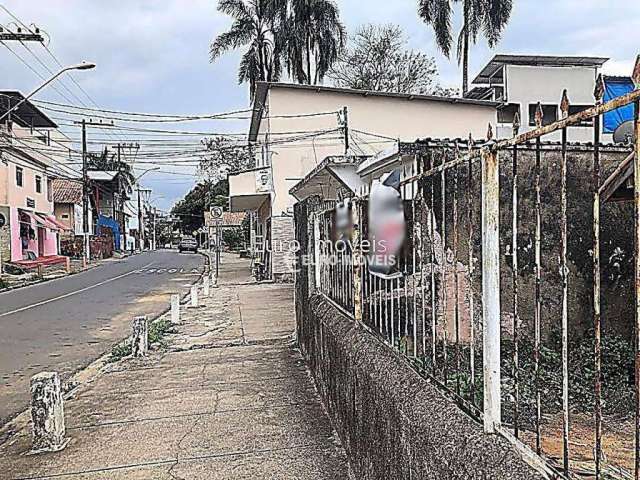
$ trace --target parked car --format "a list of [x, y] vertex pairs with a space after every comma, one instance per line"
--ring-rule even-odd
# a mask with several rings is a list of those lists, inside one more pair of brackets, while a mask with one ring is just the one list
[[197, 253], [198, 249], [198, 245], [196, 240], [192, 237], [183, 237], [178, 245], [178, 250], [180, 254], [184, 251], [191, 251]]

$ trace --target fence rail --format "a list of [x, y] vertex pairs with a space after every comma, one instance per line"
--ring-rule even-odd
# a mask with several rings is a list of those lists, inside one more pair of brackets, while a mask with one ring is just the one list
[[[403, 158], [398, 186], [406, 223], [405, 240], [393, 275], [380, 275], [371, 265], [372, 257], [362, 246], [372, 239], [370, 189], [337, 203], [325, 202], [308, 220], [313, 223], [313, 240], [307, 247], [313, 252], [316, 289], [410, 360], [418, 371], [434, 379], [470, 412], [482, 418], [486, 433], [500, 432], [544, 458], [567, 478], [574, 472], [591, 472], [595, 478], [625, 478], [625, 470], [640, 478], [640, 164], [640, 89], [603, 104], [601, 87], [596, 89], [595, 106], [569, 116], [569, 93], [563, 91], [560, 120], [543, 127], [541, 105], [535, 114], [536, 129], [519, 135], [519, 118], [514, 121], [514, 137], [496, 142], [489, 131], [487, 142], [480, 145], [470, 141], [446, 141]], [[619, 458], [620, 468], [605, 460], [603, 445], [603, 395], [612, 396], [603, 383], [602, 267], [602, 251], [610, 253], [607, 270], [616, 254], [601, 239], [603, 208], [611, 215], [606, 228], [631, 213], [621, 205], [614, 211], [600, 200], [605, 186], [610, 196], [611, 184], [602, 185], [603, 167], [600, 135], [601, 115], [628, 104], [635, 105], [635, 141], [632, 154], [621, 167], [618, 159], [607, 158], [606, 170], [618, 175], [632, 171], [634, 233], [632, 289], [634, 326], [633, 347], [629, 353], [635, 384], [624, 395], [633, 393], [633, 458]], [[578, 150], [567, 141], [568, 128], [593, 128], [593, 145]], [[558, 150], [549, 149], [543, 138], [559, 130], [561, 137]], [[589, 408], [583, 405], [585, 381], [579, 375], [588, 376]], [[348, 230], [341, 226], [346, 211], [350, 217]], [[593, 441], [592, 449], [573, 447]], [[635, 81], [640, 84], [640, 67], [636, 67]], [[584, 127], [585, 120], [593, 120], [592, 127]]]

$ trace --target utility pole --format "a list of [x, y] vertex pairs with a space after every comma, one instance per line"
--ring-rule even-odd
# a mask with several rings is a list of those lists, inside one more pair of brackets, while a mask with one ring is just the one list
[[144, 238], [143, 231], [144, 233], [143, 222], [143, 218], [141, 206], [141, 194], [140, 185], [138, 185], [137, 192], [137, 199], [138, 221], [138, 238], [139, 248], [141, 252], [143, 249], [143, 244]]
[[[127, 242], [126, 223], [126, 219], [124, 211], [124, 195], [120, 187], [121, 185], [119, 181], [118, 185], [119, 187], [119, 200], [121, 224], [122, 228], [123, 242], [124, 244], [122, 248], [123, 252], [127, 250]], [[123, 146], [119, 142], [116, 147], [117, 148], [117, 152], [118, 170], [121, 171], [121, 150]], [[115, 201], [114, 203], [114, 212], [115, 210]], [[117, 217], [115, 221], [118, 221]]]
[[7, 42], [7, 41], [28, 42], [36, 42], [40, 43], [44, 42], [44, 39], [40, 32], [38, 28], [35, 28], [33, 32], [24, 33], [21, 28], [18, 28], [15, 33], [7, 30], [0, 26], [0, 41]]
[[345, 150], [345, 155], [349, 154], [348, 153], [349, 147], [349, 138], [348, 115], [348, 107], [344, 106], [342, 111], [343, 119], [344, 144]]
[[152, 250], [156, 250], [157, 249], [156, 238], [156, 207], [153, 207], [152, 228], [153, 228], [152, 235]]
[[88, 210], [89, 196], [87, 166], [87, 149], [86, 126], [86, 122], [84, 118], [81, 123], [82, 125], [82, 164], [83, 198], [83, 257], [86, 264], [90, 261], [90, 257], [89, 226]]

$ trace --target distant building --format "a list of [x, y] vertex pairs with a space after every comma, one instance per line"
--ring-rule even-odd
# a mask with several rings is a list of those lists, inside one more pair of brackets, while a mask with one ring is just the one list
[[[592, 57], [522, 55], [495, 55], [491, 61], [483, 67], [472, 83], [473, 87], [466, 95], [467, 99], [489, 100], [499, 102], [497, 134], [498, 139], [512, 137], [513, 121], [516, 111], [520, 116], [520, 134], [535, 128], [535, 112], [538, 102], [542, 103], [544, 125], [554, 122], [559, 118], [561, 101], [563, 90], [567, 89], [570, 105], [570, 115], [594, 105], [594, 91], [600, 68], [609, 58]], [[587, 142], [593, 140], [593, 125], [591, 120], [580, 125], [568, 128], [568, 140], [572, 142]], [[544, 138], [548, 140], [560, 140], [560, 132]]]
[[[60, 222], [66, 226], [66, 235], [71, 236], [79, 236], [83, 235], [83, 211], [82, 204], [83, 186], [81, 180], [63, 179], [57, 178], [52, 181], [53, 196], [55, 217]], [[92, 234], [92, 212], [89, 210], [89, 233]]]

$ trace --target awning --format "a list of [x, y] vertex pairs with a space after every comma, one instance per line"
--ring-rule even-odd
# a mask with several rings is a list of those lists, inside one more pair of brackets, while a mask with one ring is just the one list
[[[28, 224], [32, 226], [34, 225], [44, 227], [45, 225], [43, 220], [35, 214], [34, 213], [27, 210], [19, 210], [19, 212], [24, 214], [28, 216], [30, 220]], [[21, 223], [25, 223], [27, 222], [23, 222]]]
[[73, 229], [69, 227], [52, 216], [47, 216], [46, 218], [52, 223], [58, 227], [59, 229], [68, 231], [72, 231]]
[[59, 227], [54, 223], [46, 216], [45, 215], [36, 213], [35, 216], [41, 220], [40, 224], [41, 223], [42, 225], [50, 230], [57, 231], [59, 230]]

